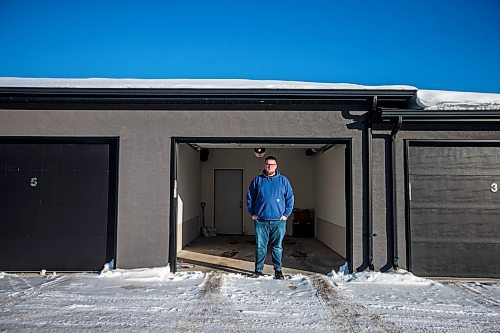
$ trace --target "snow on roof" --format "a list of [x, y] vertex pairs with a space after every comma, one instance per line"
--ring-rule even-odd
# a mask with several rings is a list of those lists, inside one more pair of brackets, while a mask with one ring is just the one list
[[434, 90], [418, 90], [417, 95], [416, 102], [418, 106], [427, 110], [460, 110], [464, 109], [471, 110], [500, 110], [500, 94], [450, 91]]
[[134, 79], [124, 78], [120, 79], [108, 78], [88, 78], [84, 79], [66, 78], [28, 78], [4, 77], [0, 79], [0, 87], [35, 87], [58, 88], [142, 88], [146, 89], [150, 88], [165, 89], [284, 89], [325, 89], [338, 90], [342, 89], [363, 90], [377, 90], [381, 89], [396, 90], [417, 90], [413, 86], [400, 85], [369, 86], [345, 83], [325, 83], [294, 81], [264, 80], [234, 79]]
[[415, 87], [407, 85], [388, 85], [372, 86], [344, 83], [328, 83], [293, 81], [233, 79], [161, 79], [99, 78], [34, 78], [0, 77], [0, 87], [39, 88], [109, 88], [130, 89], [134, 88], [151, 89], [269, 89], [286, 90], [290, 89], [307, 90], [364, 90], [368, 91], [373, 90], [418, 90], [415, 102], [418, 108], [429, 110], [458, 110], [462, 109], [485, 110], [493, 110], [500, 109], [500, 94], [464, 92], [433, 90], [419, 90]]

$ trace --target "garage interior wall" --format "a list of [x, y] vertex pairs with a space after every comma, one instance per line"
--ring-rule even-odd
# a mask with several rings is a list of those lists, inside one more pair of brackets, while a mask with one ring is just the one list
[[345, 145], [338, 145], [315, 157], [314, 164], [314, 186], [316, 238], [342, 256], [346, 258], [346, 216], [345, 193]]
[[[257, 158], [254, 153], [253, 149], [236, 149], [229, 148], [225, 149], [210, 149], [210, 153], [208, 161], [202, 163], [202, 201], [206, 202], [205, 216], [207, 225], [214, 226], [213, 210], [214, 204], [214, 169], [243, 169], [243, 187], [242, 191], [243, 211], [243, 234], [254, 235], [253, 223], [246, 209], [246, 192], [251, 181], [254, 177], [262, 173], [264, 166], [264, 158]], [[295, 207], [303, 209], [314, 209], [313, 190], [313, 158], [305, 156], [305, 149], [294, 149], [266, 148], [266, 155], [274, 155], [278, 160], [278, 170], [290, 180], [294, 191], [295, 199]], [[291, 226], [292, 217], [290, 217], [287, 223], [287, 234], [291, 235], [292, 231]]]
[[177, 170], [178, 182], [178, 209], [177, 214], [178, 218], [177, 233], [177, 251], [181, 250], [186, 244], [197, 238], [200, 233], [200, 214], [201, 210], [200, 187], [201, 165], [199, 153], [187, 145], [181, 143], [178, 150], [178, 166]]
[[[346, 222], [345, 189], [345, 145], [337, 145], [323, 153], [306, 157], [305, 149], [297, 148], [266, 148], [266, 155], [273, 155], [277, 157], [279, 169], [290, 181], [294, 190], [295, 198], [295, 208], [312, 210], [315, 216], [316, 224], [316, 238], [341, 255], [346, 257]], [[205, 202], [205, 221], [207, 227], [212, 227], [214, 223], [213, 215], [214, 199], [214, 169], [239, 169], [243, 171], [243, 186], [241, 196], [243, 203], [242, 211], [244, 224], [243, 234], [254, 235], [253, 223], [246, 210], [246, 192], [251, 179], [262, 172], [265, 158], [256, 158], [253, 149], [243, 148], [217, 148], [209, 149], [210, 153], [207, 161], [201, 162], [197, 152], [185, 144], [179, 144], [178, 171], [178, 188], [179, 198], [178, 211], [177, 250], [182, 249], [185, 245], [198, 237], [201, 220], [200, 202]], [[292, 235], [292, 214], [287, 223], [287, 234]], [[186, 192], [197, 192], [198, 194], [190, 194]]]

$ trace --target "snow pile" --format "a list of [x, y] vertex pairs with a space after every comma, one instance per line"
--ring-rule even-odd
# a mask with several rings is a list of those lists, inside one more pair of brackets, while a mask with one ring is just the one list
[[0, 272], [0, 279], [4, 278], [7, 274], [4, 272]]
[[52, 274], [48, 275], [46, 269], [42, 269], [39, 274], [40, 276], [50, 278], [54, 278], [58, 276], [57, 273], [58, 272], [53, 271]]
[[464, 92], [434, 90], [417, 90], [416, 101], [418, 106], [428, 110], [458, 110], [462, 109], [473, 110], [500, 110], [500, 94]]
[[332, 271], [328, 274], [334, 282], [355, 282], [389, 284], [414, 284], [431, 286], [437, 284], [434, 281], [415, 276], [406, 270], [400, 269], [393, 271], [383, 272], [374, 272], [370, 271], [366, 272], [356, 272], [349, 274], [347, 262], [339, 268], [338, 272]]
[[129, 269], [110, 269], [107, 263], [98, 276], [100, 278], [112, 278], [124, 280], [139, 280], [144, 282], [167, 281], [177, 281], [194, 278], [198, 278], [203, 276], [203, 273], [199, 272], [193, 272], [171, 273], [169, 265], [162, 267], [149, 268]]

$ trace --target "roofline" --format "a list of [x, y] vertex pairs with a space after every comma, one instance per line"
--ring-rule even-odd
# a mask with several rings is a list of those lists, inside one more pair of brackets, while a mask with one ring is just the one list
[[393, 118], [402, 117], [405, 119], [485, 119], [500, 118], [500, 109], [485, 110], [471, 109], [460, 109], [438, 110], [426, 110], [404, 109], [389, 109], [379, 108], [379, 115], [383, 118]]
[[411, 109], [391, 109], [377, 108], [376, 112], [372, 113], [372, 123], [380, 129], [393, 130], [396, 128], [415, 129], [425, 127], [423, 128], [445, 129], [458, 128], [462, 130], [480, 129], [487, 130], [498, 130], [498, 125], [500, 122], [500, 109], [483, 110], [473, 109], [459, 109], [437, 110], [419, 109], [421, 110]]
[[130, 95], [130, 94], [147, 96], [154, 95], [170, 96], [181, 95], [197, 96], [198, 95], [235, 95], [247, 96], [264, 95], [277, 95], [324, 96], [338, 96], [336, 95], [349, 96], [415, 96], [417, 89], [276, 89], [254, 88], [80, 88], [58, 87], [0, 87], [0, 94], [46, 94], [50, 95], [55, 94], [114, 95]]
[[294, 109], [295, 107], [305, 109], [325, 109], [337, 107], [344, 105], [358, 105], [362, 110], [371, 109], [372, 101], [376, 99], [379, 106], [406, 108], [416, 95], [417, 89], [287, 89], [235, 89], [205, 88], [201, 89], [181, 88], [65, 88], [29, 87], [0, 87], [0, 109], [21, 108], [37, 109], [58, 108], [122, 109], [126, 108], [139, 109], [143, 108], [160, 109], [208, 109], [246, 109]]

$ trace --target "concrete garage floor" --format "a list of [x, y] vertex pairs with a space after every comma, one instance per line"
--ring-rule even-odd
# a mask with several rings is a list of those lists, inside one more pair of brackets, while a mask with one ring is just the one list
[[[255, 247], [255, 237], [247, 235], [218, 235], [214, 237], [199, 237], [178, 253], [178, 271], [214, 271], [250, 274], [254, 271]], [[299, 273], [306, 274], [327, 274], [333, 269], [337, 270], [346, 260], [315, 238], [302, 238], [286, 236], [283, 243], [283, 274], [295, 274]], [[273, 274], [273, 269], [271, 255], [269, 247], [264, 273]]]

